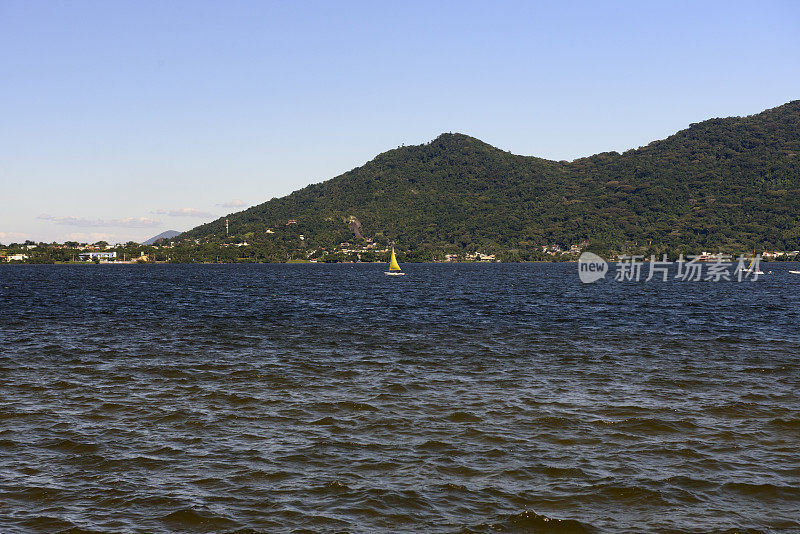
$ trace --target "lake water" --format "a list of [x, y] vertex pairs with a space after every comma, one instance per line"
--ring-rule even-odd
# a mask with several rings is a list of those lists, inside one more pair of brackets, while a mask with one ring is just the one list
[[0, 530], [4, 532], [165, 532], [749, 532], [800, 531], [800, 276], [787, 273], [798, 264], [764, 264], [773, 273], [749, 283], [672, 282], [580, 284], [575, 264], [404, 265], [407, 277], [384, 276], [385, 265], [0, 266]]

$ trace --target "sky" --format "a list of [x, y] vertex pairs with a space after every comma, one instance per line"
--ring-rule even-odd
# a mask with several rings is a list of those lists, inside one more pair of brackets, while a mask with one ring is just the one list
[[418, 1], [155, 1], [0, 1], [0, 243], [35, 241], [140, 241], [169, 229], [180, 231], [341, 174], [401, 145], [424, 144], [444, 132], [463, 132], [513, 153], [566, 161], [604, 151], [636, 148], [708, 118], [749, 115], [800, 98], [800, 1], [718, 2]]

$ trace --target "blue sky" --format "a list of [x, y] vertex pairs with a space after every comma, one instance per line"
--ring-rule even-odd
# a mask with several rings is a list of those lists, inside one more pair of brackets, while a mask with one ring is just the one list
[[0, 13], [0, 243], [25, 240], [138, 241], [168, 229], [181, 230], [340, 174], [396, 146], [425, 143], [443, 132], [462, 132], [514, 153], [569, 160], [601, 151], [635, 148], [707, 118], [750, 114], [800, 98], [800, 2], [299, 2], [235, 1], [107, 2], [3, 0]]

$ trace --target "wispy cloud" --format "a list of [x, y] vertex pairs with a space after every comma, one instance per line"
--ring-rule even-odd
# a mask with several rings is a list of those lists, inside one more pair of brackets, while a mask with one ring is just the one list
[[168, 210], [164, 209], [155, 210], [151, 211], [152, 214], [165, 215], [172, 217], [194, 217], [205, 218], [212, 217], [211, 213], [203, 211], [193, 208], [183, 208], [179, 209]]
[[83, 227], [113, 227], [136, 228], [143, 228], [160, 226], [163, 223], [158, 219], [143, 217], [133, 217], [117, 219], [87, 219], [82, 217], [70, 216], [55, 216], [44, 214], [38, 216], [38, 219], [50, 221], [56, 224]]
[[218, 204], [216, 205], [220, 207], [230, 208], [234, 208], [243, 207], [247, 205], [244, 201], [237, 199], [235, 199], [230, 201]]

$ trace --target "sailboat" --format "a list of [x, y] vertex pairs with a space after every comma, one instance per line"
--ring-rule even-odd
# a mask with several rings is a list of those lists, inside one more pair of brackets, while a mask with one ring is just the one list
[[[757, 271], [753, 271], [755, 260], [756, 259], [752, 259], [747, 269], [746, 269], [742, 267], [736, 268], [738, 269], [734, 272], [744, 272], [752, 274], [761, 275], [767, 274], [765, 273], [764, 273], [759, 266]], [[771, 275], [771, 270], [770, 273]]]
[[385, 272], [386, 275], [391, 275], [395, 276], [402, 275], [406, 275], [401, 270], [400, 266], [397, 262], [395, 254], [394, 247], [392, 249], [390, 260], [389, 271]]

